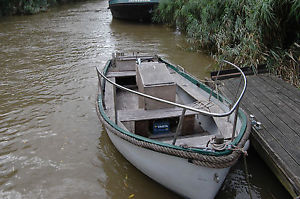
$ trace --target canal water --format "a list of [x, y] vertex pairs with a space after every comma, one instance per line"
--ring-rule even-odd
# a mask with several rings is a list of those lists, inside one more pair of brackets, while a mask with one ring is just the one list
[[[0, 18], [0, 198], [14, 199], [59, 198], [84, 199], [88, 198], [115, 199], [123, 198], [156, 199], [180, 198], [179, 196], [161, 186], [144, 175], [123, 158], [110, 142], [99, 121], [95, 109], [95, 104], [97, 85], [96, 65], [102, 68], [113, 52], [118, 51], [129, 53], [136, 52], [158, 54], [177, 64], [182, 66], [201, 79], [208, 75], [208, 71], [212, 69], [213, 61], [209, 56], [199, 52], [192, 52], [187, 44], [183, 35], [179, 32], [161, 25], [131, 23], [112, 19], [106, 0], [99, 0], [71, 4], [53, 8], [47, 12], [29, 16], [17, 16]], [[247, 160], [250, 177], [250, 185], [246, 181], [243, 160], [239, 161], [231, 170], [217, 197], [221, 199], [238, 198], [249, 198], [248, 189], [250, 187], [253, 198], [289, 198], [288, 194], [253, 150], [250, 150]]]

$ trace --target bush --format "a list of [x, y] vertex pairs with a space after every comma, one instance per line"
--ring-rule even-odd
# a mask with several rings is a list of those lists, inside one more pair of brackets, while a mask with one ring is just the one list
[[299, 75], [298, 71], [300, 55], [299, 45], [300, 39], [300, 0], [230, 0], [226, 1], [222, 0], [162, 0], [155, 13], [154, 20], [161, 23], [166, 23], [177, 28], [186, 33], [190, 41], [198, 48], [209, 50], [217, 60], [224, 59], [231, 61], [240, 66], [252, 66], [255, 71], [258, 64], [266, 64], [269, 69], [278, 75], [282, 76], [290, 82], [299, 86]]
[[0, 16], [6, 15], [19, 14], [33, 14], [38, 12], [42, 10], [46, 10], [48, 6], [48, 4], [47, 0], [0, 0]]
[[64, 3], [68, 2], [81, 1], [79, 0], [0, 0], [0, 16], [10, 15], [19, 14], [33, 14], [37, 13], [41, 11], [46, 11], [49, 6], [54, 5], [58, 3]]

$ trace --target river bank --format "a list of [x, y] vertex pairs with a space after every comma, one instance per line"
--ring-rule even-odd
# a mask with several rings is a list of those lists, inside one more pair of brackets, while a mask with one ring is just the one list
[[241, 66], [251, 66], [255, 72], [259, 64], [265, 64], [270, 72], [286, 80], [295, 86], [300, 87], [299, 77], [300, 57], [300, 6], [299, 1], [294, 1], [290, 0], [286, 1], [275, 0], [265, 1], [257, 1], [253, 0], [247, 1], [223, 1], [218, 0], [214, 1], [206, 0], [201, 1], [195, 0], [186, 1], [180, 0], [162, 0], [154, 17], [155, 22], [167, 24], [184, 32], [191, 42], [195, 45], [195, 50], [200, 49], [206, 49], [217, 60], [226, 59]]
[[47, 11], [48, 8], [55, 5], [67, 3], [72, 2], [85, 1], [83, 0], [0, 0], [0, 18], [1, 16], [14, 15], [24, 15], [35, 14], [40, 12]]

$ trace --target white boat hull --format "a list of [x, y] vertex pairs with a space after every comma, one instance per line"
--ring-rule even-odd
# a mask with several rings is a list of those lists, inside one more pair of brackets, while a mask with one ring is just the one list
[[[230, 168], [238, 159], [241, 154], [240, 148], [247, 150], [247, 142], [251, 127], [249, 120], [242, 110], [236, 111], [238, 101], [230, 108], [233, 103], [211, 90], [180, 68], [173, 65], [156, 56], [151, 57], [145, 56], [126, 56], [114, 54], [113, 59], [108, 61], [104, 69], [104, 75], [97, 69], [99, 81], [99, 97], [97, 103], [97, 107], [99, 118], [103, 123], [112, 142], [122, 155], [137, 168], [149, 177], [175, 192], [187, 198], [195, 199], [199, 198], [206, 199], [214, 198], [228, 174]], [[166, 126], [169, 133], [171, 128], [182, 130], [176, 146], [171, 146], [172, 137], [164, 141], [154, 140], [154, 130], [163, 130], [163, 128], [155, 129], [155, 125], [151, 126], [157, 119], [157, 123], [167, 120], [174, 123]], [[246, 85], [245, 74], [236, 66], [229, 63], [240, 71], [244, 79], [244, 85], [243, 90], [238, 99], [239, 102], [245, 91]], [[155, 101], [159, 104], [152, 103], [153, 107], [149, 107], [149, 102], [138, 100], [141, 96]], [[165, 93], [173, 93], [172, 99], [166, 99]], [[180, 107], [192, 113], [179, 110], [172, 106]], [[182, 119], [182, 113], [191, 117]], [[175, 122], [174, 118], [178, 118], [178, 126]], [[158, 103], [169, 104], [163, 106]], [[115, 87], [123, 91], [119, 92]], [[116, 83], [119, 79], [121, 84]], [[138, 68], [136, 62], [140, 63]], [[190, 137], [185, 135], [196, 135]], [[186, 127], [184, 131], [183, 123]], [[235, 137], [232, 141], [230, 137]], [[232, 150], [235, 146], [237, 150]], [[133, 90], [128, 88], [132, 86]], [[155, 97], [159, 94], [159, 98]]]
[[199, 198], [204, 199], [209, 199], [214, 198], [221, 186], [230, 168], [231, 167], [219, 169], [203, 167], [190, 163], [185, 159], [161, 153], [148, 149], [137, 146], [117, 136], [108, 129], [106, 129], [112, 142], [121, 154], [138, 169], [151, 178], [178, 194], [191, 199], [195, 199]]

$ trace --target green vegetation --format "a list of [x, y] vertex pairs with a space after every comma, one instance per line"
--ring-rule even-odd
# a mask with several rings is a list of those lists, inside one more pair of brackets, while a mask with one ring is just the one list
[[0, 0], [0, 16], [10, 15], [19, 14], [33, 14], [37, 13], [41, 11], [46, 11], [49, 6], [54, 5], [58, 3], [63, 3], [73, 1], [77, 1], [75, 0]]
[[165, 23], [177, 28], [186, 33], [189, 39], [197, 49], [206, 49], [210, 51], [217, 60], [225, 59], [233, 62], [240, 66], [251, 66], [255, 72], [259, 64], [266, 64], [269, 69], [273, 72], [299, 87], [300, 47], [300, 0], [213, 0], [162, 0], [155, 14], [154, 19], [156, 22]]

